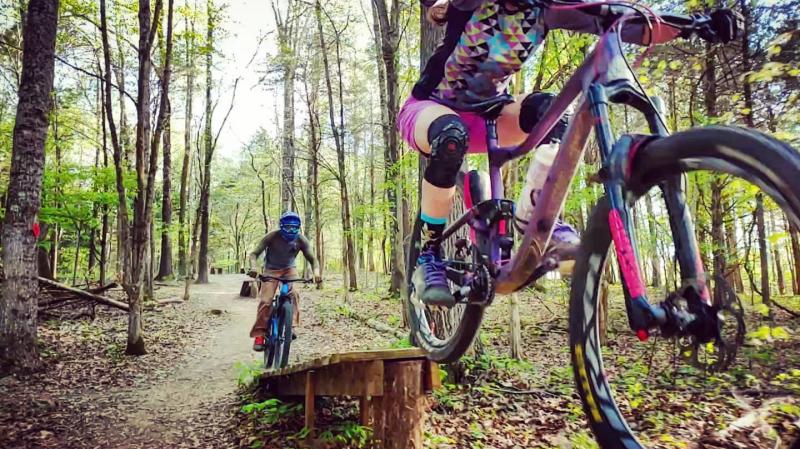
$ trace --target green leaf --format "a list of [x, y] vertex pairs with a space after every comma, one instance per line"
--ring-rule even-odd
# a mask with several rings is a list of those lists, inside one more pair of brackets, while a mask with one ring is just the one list
[[774, 339], [779, 340], [786, 340], [790, 338], [790, 334], [788, 332], [785, 328], [780, 326], [777, 326], [771, 329], [771, 335]]

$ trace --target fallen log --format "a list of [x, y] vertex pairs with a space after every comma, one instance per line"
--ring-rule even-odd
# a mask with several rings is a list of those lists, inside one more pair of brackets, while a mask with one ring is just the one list
[[101, 296], [65, 285], [42, 277], [38, 277], [40, 284], [60, 290], [69, 292], [81, 298], [90, 300], [123, 310], [128, 311], [128, 305], [124, 303], [105, 297]]
[[786, 312], [795, 318], [800, 317], [800, 313], [794, 311], [782, 305], [773, 299], [772, 304], [779, 308], [780, 309]]
[[86, 291], [90, 293], [97, 294], [103, 293], [105, 291], [118, 287], [118, 285], [116, 282], [112, 282], [106, 285], [88, 289]]

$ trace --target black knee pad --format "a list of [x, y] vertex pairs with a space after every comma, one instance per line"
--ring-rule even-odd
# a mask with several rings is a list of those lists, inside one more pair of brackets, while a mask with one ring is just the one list
[[463, 121], [456, 115], [446, 115], [435, 119], [428, 129], [428, 138], [431, 145], [431, 153], [428, 165], [424, 173], [424, 179], [434, 186], [441, 188], [449, 188], [454, 186], [458, 172], [463, 161], [468, 147], [468, 130]]
[[[554, 100], [556, 96], [550, 93], [538, 92], [529, 95], [524, 98], [522, 102], [519, 118], [519, 125], [521, 130], [526, 133], [530, 133], [535, 126], [544, 115]], [[566, 129], [568, 122], [568, 116], [564, 115], [557, 123], [545, 139], [544, 143], [560, 141]]]

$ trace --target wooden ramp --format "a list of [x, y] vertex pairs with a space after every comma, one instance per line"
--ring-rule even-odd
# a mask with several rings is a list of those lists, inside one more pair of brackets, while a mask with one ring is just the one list
[[315, 413], [314, 398], [318, 396], [351, 396], [359, 398], [361, 424], [374, 430], [372, 448], [397, 449], [422, 449], [422, 424], [425, 413], [426, 394], [440, 386], [438, 366], [426, 358], [425, 352], [418, 348], [408, 349], [367, 351], [334, 354], [284, 368], [265, 372], [260, 383], [267, 393], [277, 396], [305, 396], [305, 425], [313, 434]]

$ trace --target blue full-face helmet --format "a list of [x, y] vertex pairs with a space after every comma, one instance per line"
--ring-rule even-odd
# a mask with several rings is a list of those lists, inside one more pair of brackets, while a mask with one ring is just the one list
[[296, 212], [288, 211], [281, 215], [279, 223], [281, 236], [286, 240], [291, 242], [297, 239], [300, 234], [301, 218]]

